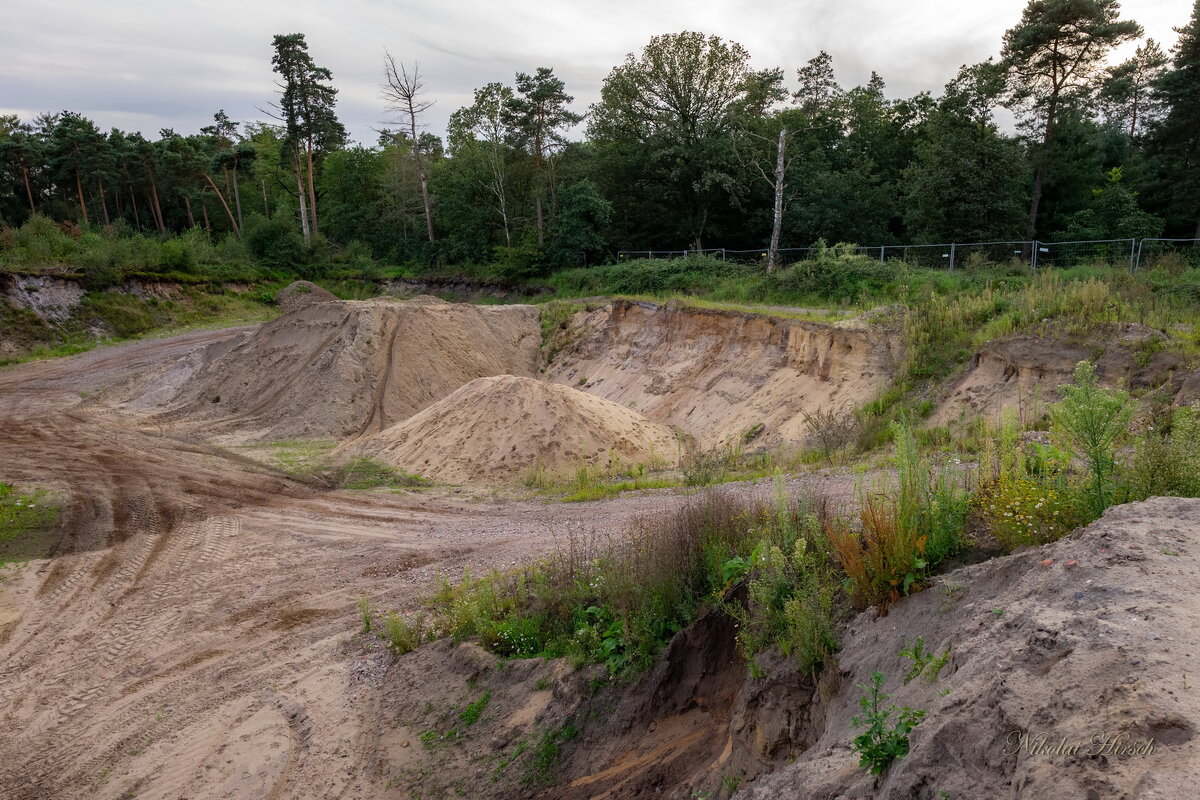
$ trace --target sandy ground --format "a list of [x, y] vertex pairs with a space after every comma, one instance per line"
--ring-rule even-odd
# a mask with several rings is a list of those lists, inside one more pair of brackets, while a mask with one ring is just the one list
[[613, 531], [637, 516], [684, 503], [684, 495], [670, 492], [573, 505], [499, 499], [441, 488], [413, 494], [330, 492], [309, 486], [235, 453], [207, 444], [194, 429], [184, 436], [146, 417], [116, 412], [89, 398], [140, 370], [153, 368], [192, 350], [241, 337], [247, 329], [227, 329], [121, 345], [66, 359], [29, 364], [0, 372], [0, 480], [51, 487], [64, 501], [64, 521], [50, 558], [27, 563], [0, 585], [0, 798], [367, 798], [400, 796], [376, 764], [379, 743], [388, 735], [370, 711], [373, 687], [360, 652], [349, 645], [358, 628], [355, 600], [366, 595], [376, 608], [406, 608], [440, 576], [513, 565], [545, 551], [573, 530]]

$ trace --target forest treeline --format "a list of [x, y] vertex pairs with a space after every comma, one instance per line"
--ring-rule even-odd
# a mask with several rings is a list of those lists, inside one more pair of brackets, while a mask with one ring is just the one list
[[[803, 247], [819, 240], [868, 244], [1157, 237], [1200, 238], [1200, 1], [1168, 47], [1147, 39], [1114, 0], [1031, 0], [1001, 43], [1000, 57], [962, 67], [941, 93], [894, 99], [877, 73], [861, 86], [839, 86], [830, 54], [821, 52], [797, 68], [753, 69], [748, 52], [737, 43], [695, 32], [659, 35], [612, 69], [586, 115], [571, 108], [575, 99], [551, 67], [539, 67], [475, 89], [473, 103], [452, 113], [444, 139], [429, 132], [426, 119], [436, 98], [424, 83], [437, 65], [417, 65], [384, 53], [380, 113], [389, 121], [373, 145], [350, 143], [336, 112], [337, 91], [332, 73], [314, 61], [303, 34], [277, 35], [271, 45], [276, 94], [264, 93], [265, 120], [235, 123], [221, 110], [196, 134], [163, 129], [156, 139], [115, 129], [105, 132], [83, 115], [65, 110], [28, 120], [0, 116], [0, 250], [32, 216], [125, 238], [199, 235], [270, 268], [318, 271], [334, 252], [345, 262], [424, 265], [493, 264], [499, 273], [518, 278], [610, 259], [618, 249]], [[1111, 64], [1112, 49], [1134, 40], [1139, 46], [1127, 61]], [[1010, 132], [996, 122], [999, 110], [1010, 109], [1018, 125]]]

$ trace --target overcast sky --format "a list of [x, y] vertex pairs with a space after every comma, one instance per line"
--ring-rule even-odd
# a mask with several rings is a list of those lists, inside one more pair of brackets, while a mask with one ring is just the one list
[[[339, 94], [338, 113], [355, 140], [374, 143], [373, 130], [387, 124], [379, 96], [382, 52], [386, 46], [399, 61], [419, 61], [435, 105], [429, 114], [429, 129], [440, 135], [452, 111], [471, 102], [472, 89], [491, 81], [512, 82], [513, 73], [550, 65], [564, 79], [581, 112], [598, 97], [600, 85], [611, 68], [657, 33], [697, 30], [740, 42], [751, 54], [755, 68], [782, 66], [793, 84], [796, 68], [823, 48], [833, 54], [836, 76], [845, 87], [864, 82], [873, 68], [884, 77], [891, 97], [939, 90], [960, 66], [998, 53], [1003, 32], [1018, 20], [1026, 0], [696, 0], [515, 2], [511, 0], [149, 0], [42, 0], [0, 0], [0, 112], [28, 119], [41, 112], [69, 109], [93, 118], [103, 130], [114, 126], [154, 136], [163, 126], [192, 134], [221, 107], [237, 121], [255, 121], [274, 97], [270, 42], [275, 33], [304, 32], [316, 63], [331, 69]], [[1190, 14], [1193, 0], [1124, 0], [1123, 15], [1141, 23], [1150, 36], [1171, 47]]]

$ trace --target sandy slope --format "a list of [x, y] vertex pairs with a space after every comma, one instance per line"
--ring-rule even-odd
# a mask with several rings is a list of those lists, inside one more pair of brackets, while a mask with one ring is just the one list
[[188, 364], [163, 364], [161, 371], [125, 393], [124, 400], [136, 408], [162, 408], [161, 421], [175, 425], [187, 424], [211, 440], [215, 435], [225, 442], [293, 438], [335, 438], [372, 433], [405, 419], [477, 377], [500, 374], [533, 375], [538, 366], [540, 334], [537, 309], [529, 306], [476, 306], [422, 301], [378, 301], [313, 302], [263, 325], [228, 349], [196, 354]]
[[[838, 658], [843, 686], [824, 713], [824, 735], [789, 766], [760, 779], [738, 798], [765, 800], [776, 798], [1093, 798], [1133, 800], [1194, 798], [1200, 781], [1200, 600], [1194, 590], [1200, 577], [1200, 499], [1156, 498], [1110, 509], [1101, 520], [1057, 543], [959, 570], [941, 578], [936, 586], [900, 603], [885, 617], [860, 616], [853, 624]], [[861, 685], [877, 670], [887, 674], [888, 704], [924, 709], [929, 713], [911, 735], [911, 752], [877, 780], [862, 772], [849, 748]], [[896, 655], [919, 635], [935, 654], [951, 648], [952, 658], [935, 683], [919, 678], [905, 685], [901, 679], [911, 662]], [[1122, 736], [1128, 748], [1154, 740], [1153, 752], [1122, 754], [1102, 741]], [[1076, 754], [1039, 752], [1037, 741], [1044, 735], [1048, 746], [1083, 744]]]
[[623, 526], [635, 516], [686, 500], [668, 494], [571, 505], [477, 499], [443, 490], [413, 494], [327, 492], [305, 485], [201, 440], [81, 398], [202, 347], [220, 347], [247, 334], [234, 329], [139, 342], [0, 371], [0, 480], [52, 486], [67, 509], [50, 558], [31, 562], [0, 584], [0, 737], [0, 796], [7, 800], [138, 797], [143, 798], [381, 798], [398, 796], [387, 785], [408, 753], [373, 708], [384, 673], [352, 643], [358, 628], [356, 599], [366, 595], [376, 608], [406, 608], [441, 576], [515, 565], [556, 544], [564, 535]]
[[521, 479], [537, 468], [547, 475], [569, 475], [583, 466], [601, 472], [627, 469], [640, 464], [648, 468], [673, 466], [678, 457], [678, 445], [673, 431], [617, 404], [564, 385], [551, 384], [530, 378], [507, 375], [477, 379], [406, 420], [344, 448], [344, 457], [365, 456], [379, 459], [400, 468], [440, 482], [457, 483], [503, 483]]

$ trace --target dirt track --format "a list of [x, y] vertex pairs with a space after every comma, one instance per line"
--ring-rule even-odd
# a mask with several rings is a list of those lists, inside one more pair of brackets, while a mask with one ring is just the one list
[[572, 527], [614, 529], [636, 516], [682, 502], [681, 495], [663, 494], [576, 505], [474, 498], [445, 489], [403, 494], [322, 491], [245, 458], [86, 399], [131, 373], [239, 333], [233, 329], [135, 343], [0, 372], [0, 480], [51, 487], [64, 499], [64, 521], [50, 558], [29, 563], [0, 587], [0, 798], [216, 798], [389, 797], [383, 727], [372, 715], [368, 671], [351, 640], [358, 627], [354, 601], [366, 595], [377, 608], [404, 608], [439, 575], [507, 566], [545, 550]]

